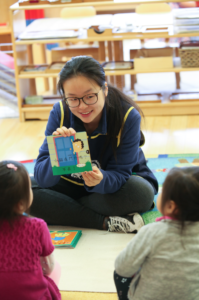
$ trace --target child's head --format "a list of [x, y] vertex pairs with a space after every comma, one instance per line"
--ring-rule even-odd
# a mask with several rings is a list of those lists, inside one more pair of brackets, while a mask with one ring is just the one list
[[20, 215], [29, 208], [31, 204], [33, 199], [31, 186], [30, 179], [27, 172], [25, 168], [21, 163], [14, 161], [2, 161], [0, 164], [0, 220], [7, 220], [12, 221], [16, 216]]
[[199, 221], [199, 167], [189, 167], [187, 168], [175, 168], [171, 169], [167, 176], [163, 185], [162, 193], [159, 197], [157, 202], [157, 206], [161, 213], [165, 215], [169, 216], [182, 222], [182, 226], [185, 221]]

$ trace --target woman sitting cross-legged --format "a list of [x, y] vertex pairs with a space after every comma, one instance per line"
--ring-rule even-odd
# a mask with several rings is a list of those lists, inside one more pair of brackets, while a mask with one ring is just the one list
[[63, 100], [55, 104], [50, 114], [46, 129], [45, 136], [54, 135], [70, 136], [78, 132], [86, 131], [88, 139], [93, 170], [88, 172], [61, 176], [53, 176], [48, 147], [46, 138], [40, 148], [34, 171], [34, 178], [31, 178], [34, 197], [34, 201], [30, 213], [45, 220], [48, 224], [72, 226], [122, 232], [136, 232], [145, 224], [140, 214], [150, 209], [153, 204], [154, 195], [158, 189], [158, 183], [151, 170], [147, 167], [144, 155], [140, 147], [144, 141], [144, 136], [140, 130], [141, 112], [136, 103], [116, 88], [108, 85], [105, 79], [105, 73], [99, 62], [90, 57], [83, 56], [73, 58], [65, 64], [60, 73], [58, 88]]

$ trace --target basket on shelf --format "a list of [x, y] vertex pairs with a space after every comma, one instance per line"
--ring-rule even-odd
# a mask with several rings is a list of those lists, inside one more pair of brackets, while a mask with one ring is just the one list
[[199, 41], [186, 41], [180, 43], [179, 54], [179, 55], [181, 59], [181, 66], [184, 68], [195, 67], [199, 67]]

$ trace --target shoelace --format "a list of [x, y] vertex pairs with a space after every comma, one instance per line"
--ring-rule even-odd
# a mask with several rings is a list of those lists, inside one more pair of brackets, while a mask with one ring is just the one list
[[127, 231], [130, 230], [130, 226], [126, 223], [124, 223], [114, 220], [111, 219], [111, 220], [107, 222], [108, 224], [108, 231], [114, 232], [114, 231], [118, 232], [122, 232], [121, 231], [125, 233], [129, 232]]

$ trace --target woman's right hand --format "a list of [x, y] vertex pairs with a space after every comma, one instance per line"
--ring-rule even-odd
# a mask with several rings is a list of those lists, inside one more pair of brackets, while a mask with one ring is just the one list
[[53, 132], [52, 135], [61, 135], [65, 137], [70, 136], [76, 134], [76, 131], [72, 128], [67, 128], [64, 126], [60, 127], [62, 128], [57, 128], [56, 131]]

